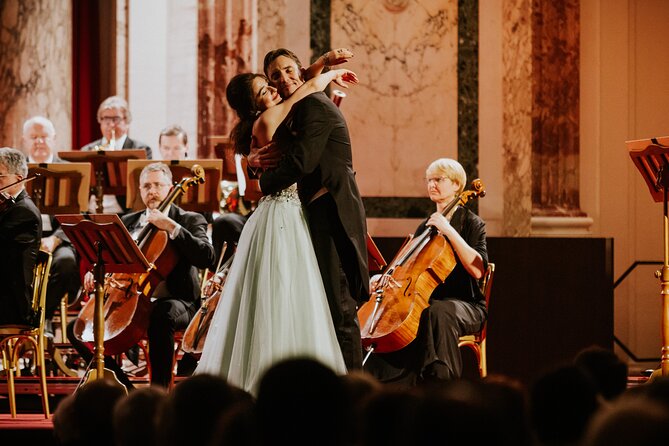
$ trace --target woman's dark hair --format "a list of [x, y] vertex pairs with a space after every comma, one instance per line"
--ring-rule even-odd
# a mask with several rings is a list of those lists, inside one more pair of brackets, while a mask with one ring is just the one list
[[250, 151], [253, 124], [261, 112], [254, 99], [252, 86], [254, 79], [259, 78], [266, 79], [265, 75], [252, 73], [243, 73], [233, 77], [226, 88], [226, 97], [229, 104], [236, 112], [239, 118], [239, 121], [232, 130], [230, 136], [231, 140], [234, 144], [235, 152], [244, 155], [248, 155]]

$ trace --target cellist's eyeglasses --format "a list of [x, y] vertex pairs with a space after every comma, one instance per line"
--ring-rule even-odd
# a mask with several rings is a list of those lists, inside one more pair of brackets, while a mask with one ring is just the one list
[[446, 177], [442, 176], [440, 177], [435, 177], [425, 178], [424, 180], [427, 185], [429, 185], [432, 183], [434, 183], [438, 185], [449, 179]]
[[143, 191], [148, 192], [153, 189], [160, 190], [164, 189], [164, 188], [169, 186], [169, 184], [161, 183], [145, 183], [140, 186]]

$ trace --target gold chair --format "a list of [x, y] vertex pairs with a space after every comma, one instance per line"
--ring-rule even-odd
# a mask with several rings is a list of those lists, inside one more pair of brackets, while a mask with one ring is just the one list
[[49, 272], [51, 267], [52, 254], [39, 250], [33, 276], [33, 297], [32, 308], [39, 316], [39, 326], [35, 327], [25, 324], [0, 325], [0, 350], [2, 354], [2, 364], [7, 376], [7, 383], [11, 417], [16, 419], [16, 393], [14, 375], [18, 368], [18, 363], [23, 351], [22, 347], [26, 342], [32, 345], [35, 353], [37, 367], [39, 371], [39, 375], [42, 398], [43, 411], [46, 419], [50, 417], [46, 377], [45, 358], [44, 354], [45, 346], [44, 330], [45, 316], [44, 310]]
[[[487, 326], [487, 321], [483, 326], [480, 332], [470, 335], [463, 336], [459, 338], [459, 347], [468, 347], [473, 351], [477, 359], [479, 370], [479, 374], [481, 378], [487, 376], [486, 336]], [[481, 282], [481, 289], [485, 298], [487, 308], [489, 305], [490, 295], [495, 269], [495, 263], [489, 263]]]

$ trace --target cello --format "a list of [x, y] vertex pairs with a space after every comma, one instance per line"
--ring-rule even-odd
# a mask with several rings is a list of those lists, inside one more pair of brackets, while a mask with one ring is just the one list
[[201, 354], [212, 320], [214, 314], [222, 293], [230, 268], [234, 255], [234, 253], [206, 283], [203, 289], [200, 308], [191, 321], [184, 333], [181, 348], [185, 353]]
[[[370, 353], [374, 351], [381, 353], [393, 352], [403, 348], [416, 338], [421, 314], [429, 305], [429, 299], [434, 289], [446, 279], [456, 266], [456, 261], [453, 249], [446, 238], [438, 235], [438, 231], [430, 225], [419, 235], [406, 242], [376, 283], [369, 300], [359, 308], [358, 313], [360, 323], [362, 346]], [[458, 205], [464, 205], [473, 198], [485, 196], [484, 186], [480, 178], [472, 181], [472, 190], [467, 190], [455, 196], [441, 213], [445, 216]]]
[[[115, 273], [106, 275], [104, 287], [104, 354], [115, 355], [125, 352], [145, 336], [152, 307], [150, 299], [158, 284], [166, 278], [178, 262], [178, 254], [169, 241], [169, 237], [166, 231], [160, 230], [151, 224], [147, 224], [139, 234], [135, 240], [151, 266], [141, 273]], [[83, 342], [92, 349], [94, 345], [94, 320], [95, 296], [86, 302], [75, 321], [73, 329], [75, 338]], [[170, 205], [190, 187], [194, 185], [204, 183], [204, 169], [198, 165], [194, 165], [191, 170], [193, 177], [183, 179], [176, 184], [157, 209], [165, 214]]]

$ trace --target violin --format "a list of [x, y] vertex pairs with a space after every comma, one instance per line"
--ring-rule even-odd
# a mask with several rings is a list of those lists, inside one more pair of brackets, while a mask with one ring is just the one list
[[[446, 238], [438, 235], [438, 231], [430, 225], [419, 235], [409, 240], [398, 252], [376, 284], [375, 288], [370, 293], [370, 299], [359, 308], [358, 313], [361, 329], [362, 346], [369, 352], [374, 351], [380, 353], [397, 351], [407, 346], [416, 337], [421, 314], [429, 305], [429, 298], [436, 287], [444, 281], [457, 265], [453, 249]], [[441, 213], [447, 216], [456, 205], [464, 205], [473, 198], [482, 197], [486, 194], [481, 179], [477, 179], [472, 182], [472, 190], [464, 191], [456, 196]]]
[[[178, 255], [170, 241], [166, 231], [160, 230], [151, 224], [147, 224], [137, 237], [137, 244], [151, 266], [143, 273], [115, 273], [106, 275], [104, 287], [104, 354], [115, 355], [125, 352], [145, 336], [152, 308], [150, 299], [158, 284], [166, 278], [178, 262]], [[74, 336], [92, 349], [94, 345], [94, 319], [95, 297], [91, 297], [83, 306], [74, 324]], [[158, 210], [164, 213], [170, 205], [190, 187], [205, 182], [204, 169], [199, 165], [194, 165], [191, 170], [194, 176], [183, 178], [160, 204]]]
[[198, 354], [202, 353], [205, 342], [214, 314], [222, 293], [230, 268], [234, 255], [232, 255], [205, 284], [201, 298], [201, 304], [200, 308], [191, 321], [184, 333], [181, 347], [184, 352], [189, 353]]
[[16, 202], [15, 198], [11, 195], [4, 191], [18, 184], [31, 181], [40, 175], [36, 173], [30, 176], [16, 181], [10, 184], [0, 188], [0, 214], [3, 213], [13, 206]]

